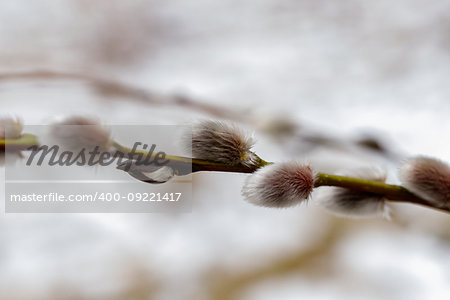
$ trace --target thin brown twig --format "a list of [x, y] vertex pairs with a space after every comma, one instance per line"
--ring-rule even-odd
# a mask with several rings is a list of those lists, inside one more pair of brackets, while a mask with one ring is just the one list
[[112, 79], [107, 79], [90, 75], [79, 73], [64, 72], [42, 69], [44, 70], [37, 70], [21, 72], [16, 72], [0, 73], [0, 81], [29, 79], [48, 80], [71, 80], [87, 82], [99, 93], [106, 96], [125, 97], [131, 100], [143, 103], [162, 106], [172, 106], [183, 107], [188, 109], [205, 113], [215, 117], [239, 121], [243, 121], [248, 112], [234, 111], [220, 106], [198, 101], [182, 95], [163, 95], [154, 93], [142, 88], [138, 87]]

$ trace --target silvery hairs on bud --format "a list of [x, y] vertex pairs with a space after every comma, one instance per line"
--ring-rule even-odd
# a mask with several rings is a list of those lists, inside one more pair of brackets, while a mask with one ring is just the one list
[[[382, 196], [366, 192], [362, 192], [338, 187], [331, 187], [327, 190], [323, 190], [318, 199], [318, 203], [331, 213], [340, 216], [356, 218], [373, 217], [384, 217], [389, 218], [389, 208], [386, 203], [386, 199]], [[386, 175], [384, 171], [380, 169], [370, 168], [364, 168], [350, 172], [349, 176], [372, 181], [385, 182], [386, 178]]]
[[[110, 131], [106, 128], [96, 119], [82, 116], [71, 116], [53, 124], [51, 128], [51, 137], [55, 140], [55, 144], [67, 150], [76, 152], [85, 149], [85, 151], [92, 151], [98, 146], [98, 151], [103, 152], [108, 151], [111, 145]], [[63, 126], [65, 125], [73, 125], [71, 126]]]
[[22, 122], [18, 119], [14, 119], [10, 117], [3, 117], [1, 118], [0, 119], [0, 139], [16, 139], [21, 137], [22, 135], [23, 126]]
[[440, 160], [428, 157], [419, 156], [408, 159], [401, 167], [399, 173], [400, 179], [404, 186], [417, 195], [441, 207], [450, 207], [450, 166]]
[[219, 121], [203, 120], [192, 125], [192, 136], [192, 140], [187, 138], [183, 141], [186, 149], [192, 153], [193, 158], [201, 159], [233, 165], [237, 165], [241, 164], [246, 166], [250, 166], [254, 164], [257, 156], [250, 150], [254, 143], [253, 137], [235, 125]]
[[296, 205], [307, 199], [313, 190], [315, 176], [310, 166], [293, 161], [287, 162], [271, 164], [261, 168], [247, 178], [242, 190], [242, 194], [247, 201], [258, 206], [273, 207], [288, 207]]

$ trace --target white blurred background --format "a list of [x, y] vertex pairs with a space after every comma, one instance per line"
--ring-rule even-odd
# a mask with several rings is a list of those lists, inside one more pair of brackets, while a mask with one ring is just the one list
[[[106, 124], [181, 124], [198, 118], [229, 119], [255, 132], [257, 153], [269, 162], [296, 159], [310, 161], [320, 171], [341, 172], [359, 166], [380, 166], [388, 170], [388, 182], [397, 183], [396, 169], [407, 155], [424, 154], [450, 162], [450, 1], [403, 0], [399, 1], [323, 0], [205, 1], [81, 0], [49, 1], [1, 0], [0, 5], [0, 101], [3, 115], [18, 116], [27, 124], [48, 124], [54, 117], [78, 114], [100, 117]], [[351, 220], [335, 217], [322, 210], [313, 200], [321, 195], [316, 192], [307, 205], [281, 210], [259, 208], [244, 202], [240, 193], [245, 174], [201, 173], [193, 176], [195, 201], [192, 213], [178, 215], [156, 214], [4, 214], [0, 218], [0, 299], [350, 299], [450, 299], [450, 219], [448, 215], [425, 208], [404, 204], [392, 206], [392, 219]]]

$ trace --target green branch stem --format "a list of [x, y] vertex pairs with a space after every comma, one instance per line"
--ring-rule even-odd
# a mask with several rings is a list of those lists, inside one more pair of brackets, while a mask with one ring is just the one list
[[28, 148], [35, 146], [39, 146], [39, 142], [37, 137], [35, 135], [29, 134], [23, 134], [22, 136], [16, 139], [0, 139], [0, 150], [3, 151], [15, 151], [28, 150]]
[[370, 193], [376, 195], [384, 196], [388, 200], [394, 202], [406, 202], [425, 206], [444, 211], [448, 213], [450, 212], [450, 207], [439, 207], [432, 203], [414, 194], [404, 187], [399, 185], [393, 185], [380, 182], [343, 176], [325, 174], [323, 173], [317, 173], [314, 187], [329, 186], [345, 188], [356, 191]]

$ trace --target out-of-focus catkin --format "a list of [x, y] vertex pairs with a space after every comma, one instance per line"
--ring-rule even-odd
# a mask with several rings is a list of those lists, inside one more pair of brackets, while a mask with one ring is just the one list
[[[389, 209], [386, 203], [387, 198], [376, 194], [365, 192], [356, 191], [344, 188], [336, 187], [330, 187], [320, 195], [318, 199], [318, 203], [331, 213], [341, 216], [354, 218], [375, 217], [389, 217]], [[385, 183], [386, 177], [385, 172], [380, 169], [368, 168], [364, 168], [352, 172], [349, 176], [356, 177], [362, 179], [381, 182]]]
[[450, 166], [440, 160], [428, 157], [419, 156], [417, 157], [411, 158], [404, 162], [399, 171], [400, 179], [404, 186], [417, 195], [433, 203], [439, 207], [450, 207]]

